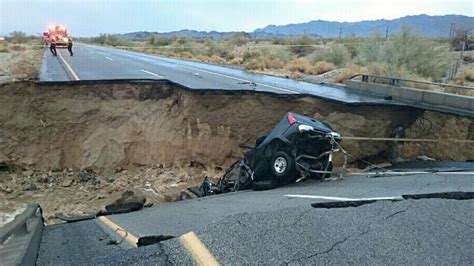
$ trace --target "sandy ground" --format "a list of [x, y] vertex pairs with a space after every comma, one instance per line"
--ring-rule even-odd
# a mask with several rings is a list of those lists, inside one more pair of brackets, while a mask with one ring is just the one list
[[5, 43], [0, 43], [0, 82], [16, 81], [21, 80], [33, 80], [37, 78], [41, 65], [41, 60], [43, 52], [43, 48], [41, 45], [33, 44], [10, 44], [3, 42]]
[[147, 203], [157, 204], [189, 198], [187, 193], [183, 193], [188, 186], [198, 185], [206, 175], [213, 176], [219, 176], [221, 172], [211, 172], [199, 167], [175, 168], [165, 169], [161, 167], [143, 168], [131, 170], [123, 170], [115, 173], [99, 175], [89, 171], [74, 171], [68, 168], [61, 171], [54, 171], [44, 172], [36, 170], [10, 171], [0, 171], [0, 225], [11, 219], [28, 203], [39, 203], [43, 210], [45, 221], [49, 223], [58, 223], [53, 214], [62, 212], [68, 215], [83, 215], [97, 212], [116, 199], [125, 191], [131, 189], [140, 191], [147, 199]]

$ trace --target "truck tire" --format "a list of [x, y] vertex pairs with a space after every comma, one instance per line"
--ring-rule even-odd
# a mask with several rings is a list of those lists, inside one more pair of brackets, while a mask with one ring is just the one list
[[276, 186], [276, 182], [273, 180], [265, 180], [261, 181], [257, 181], [252, 183], [252, 189], [256, 191], [267, 190], [274, 189]]
[[282, 184], [292, 182], [296, 175], [295, 163], [293, 158], [290, 157], [287, 153], [283, 151], [278, 151], [273, 157], [270, 165], [271, 171], [274, 177]]

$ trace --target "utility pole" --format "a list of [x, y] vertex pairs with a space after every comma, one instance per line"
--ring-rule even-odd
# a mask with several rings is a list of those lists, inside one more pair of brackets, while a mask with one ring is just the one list
[[451, 23], [449, 35], [450, 39], [451, 38], [455, 36], [455, 28], [456, 24], [455, 23]]
[[339, 39], [343, 38], [342, 37], [342, 27], [340, 27], [339, 30]]
[[389, 26], [388, 25], [386, 26], [385, 39], [388, 39]]

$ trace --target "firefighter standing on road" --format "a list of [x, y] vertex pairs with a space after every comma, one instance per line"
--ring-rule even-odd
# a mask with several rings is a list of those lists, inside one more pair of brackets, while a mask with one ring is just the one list
[[67, 48], [70, 54], [70, 56], [73, 56], [72, 45], [73, 47], [73, 41], [71, 36], [68, 37]]
[[53, 36], [51, 39], [50, 46], [50, 50], [53, 56], [57, 56], [56, 45], [56, 40]]

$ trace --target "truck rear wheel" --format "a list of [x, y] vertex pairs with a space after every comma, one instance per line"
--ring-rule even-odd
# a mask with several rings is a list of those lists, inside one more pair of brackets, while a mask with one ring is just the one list
[[288, 183], [294, 181], [296, 174], [295, 164], [294, 159], [290, 157], [287, 153], [283, 151], [279, 151], [274, 155], [270, 165], [273, 176], [281, 183]]
[[277, 185], [275, 181], [273, 180], [264, 180], [262, 181], [257, 181], [252, 183], [252, 189], [256, 191], [267, 190], [269, 190], [275, 188]]

